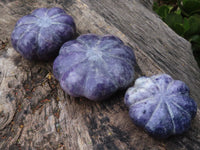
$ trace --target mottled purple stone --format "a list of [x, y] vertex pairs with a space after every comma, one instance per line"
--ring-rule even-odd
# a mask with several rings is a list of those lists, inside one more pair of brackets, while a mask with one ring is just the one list
[[85, 97], [91, 100], [103, 100], [107, 98], [119, 89], [123, 89], [127, 87], [133, 81], [134, 77], [134, 70], [135, 58], [133, 50], [129, 47], [124, 45], [122, 41], [118, 38], [114, 36], [109, 35], [105, 36], [101, 36], [92, 34], [85, 34], [87, 35], [82, 35], [75, 40], [67, 42], [62, 46], [60, 50], [59, 55], [54, 62], [53, 69], [55, 77], [59, 80], [62, 88], [66, 93], [75, 97]]
[[12, 33], [11, 38], [12, 44], [15, 50], [19, 52], [21, 55], [30, 60], [37, 60], [46, 61], [50, 59], [55, 58], [58, 54], [59, 50], [63, 43], [64, 43], [69, 40], [74, 36], [75, 32], [75, 25], [74, 21], [72, 17], [66, 14], [64, 10], [60, 8], [55, 7], [53, 8], [40, 8], [35, 10], [30, 14], [25, 16], [18, 20]]
[[129, 113], [131, 118], [136, 125], [141, 127], [145, 129], [149, 134], [155, 137], [163, 138], [167, 138], [172, 135], [181, 134], [189, 129], [191, 120], [196, 116], [197, 106], [195, 102], [189, 95], [189, 89], [183, 81], [177, 80], [173, 80], [170, 75], [164, 74], [157, 75], [150, 77], [141, 77], [136, 80], [134, 86], [128, 89], [125, 95], [125, 103], [129, 108]]

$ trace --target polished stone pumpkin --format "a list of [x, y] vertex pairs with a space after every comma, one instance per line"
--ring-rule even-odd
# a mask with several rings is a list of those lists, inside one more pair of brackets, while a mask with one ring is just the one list
[[164, 138], [174, 135], [181, 134], [189, 129], [191, 120], [196, 116], [197, 106], [195, 102], [189, 95], [189, 89], [185, 83], [179, 80], [175, 80], [170, 76], [166, 74], [158, 74], [160, 75], [155, 75], [151, 77], [141, 77], [136, 80], [134, 86], [128, 89], [125, 95], [125, 103], [129, 108], [129, 113], [131, 118], [136, 125], [141, 127], [145, 129], [149, 134], [155, 137]]
[[62, 89], [67, 93], [75, 97], [85, 97], [91, 100], [104, 100], [110, 96], [118, 90], [127, 88], [133, 81], [134, 77], [134, 73], [135, 57], [133, 50], [129, 47], [124, 45], [124, 43], [117, 37], [111, 35], [103, 36], [92, 34], [85, 34], [87, 35], [82, 35], [75, 40], [67, 42], [60, 48], [59, 56], [55, 59], [53, 67], [53, 71], [55, 76], [60, 82]]
[[55, 7], [53, 8], [40, 8], [35, 10], [30, 14], [23, 17], [18, 20], [12, 33], [11, 38], [12, 44], [15, 50], [21, 54], [21, 55], [30, 60], [37, 60], [46, 61], [56, 57], [62, 44], [71, 39], [72, 39], [75, 33], [75, 24], [73, 18], [67, 14], [66, 14], [64, 10], [60, 8]]

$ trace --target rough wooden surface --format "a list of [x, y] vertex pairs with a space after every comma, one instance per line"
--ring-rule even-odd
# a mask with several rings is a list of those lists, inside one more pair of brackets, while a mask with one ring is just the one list
[[39, 62], [31, 62], [24, 59], [16, 52], [13, 49], [10, 42], [10, 35], [17, 20], [24, 15], [29, 13], [36, 8], [57, 6], [65, 9], [67, 13], [73, 16], [77, 25], [78, 34], [88, 33], [107, 34], [112, 34], [118, 36], [128, 45], [134, 49], [136, 56], [138, 65], [136, 68], [136, 78], [143, 75], [151, 75], [163, 72], [170, 74], [176, 79], [180, 79], [187, 83], [191, 90], [191, 95], [200, 105], [200, 71], [192, 55], [191, 46], [187, 41], [177, 35], [151, 11], [152, 0], [65, 0], [2, 0], [0, 3], [0, 109], [0, 149], [4, 150], [9, 149], [13, 150], [22, 149], [47, 149], [88, 150], [92, 149], [99, 150], [125, 150], [129, 149], [136, 150], [151, 149], [155, 150], [174, 149], [184, 150], [186, 149], [195, 150], [200, 149], [200, 118], [199, 109], [197, 115], [193, 122], [190, 130], [181, 136], [172, 137], [166, 140], [153, 139], [142, 130], [136, 127], [131, 121], [128, 115], [128, 111], [123, 102], [124, 91], [117, 93], [112, 97], [106, 101], [97, 103], [86, 100], [71, 97], [64, 93], [55, 79], [52, 75], [52, 62], [45, 63]]

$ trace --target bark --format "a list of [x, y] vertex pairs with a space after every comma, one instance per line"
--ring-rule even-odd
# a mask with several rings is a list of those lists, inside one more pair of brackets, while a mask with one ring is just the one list
[[190, 149], [200, 149], [200, 140], [199, 135], [200, 117], [199, 110], [194, 120], [192, 121], [190, 130], [182, 135], [173, 137], [165, 140], [154, 139], [133, 124], [128, 114], [128, 110], [123, 102], [123, 96], [125, 91], [118, 92], [106, 101], [98, 102], [94, 102], [84, 99], [70, 97], [62, 90], [52, 74], [52, 62], [33, 62], [23, 59], [12, 47], [10, 41], [10, 36], [16, 22], [21, 17], [40, 7], [51, 7], [56, 6], [65, 9], [67, 13], [74, 17], [77, 27], [77, 36], [84, 33], [109, 34], [115, 35], [122, 39], [125, 43], [133, 48], [137, 58], [136, 75], [135, 79], [143, 75], [149, 76], [159, 73], [165, 73], [169, 74], [174, 78], [184, 81], [191, 88], [191, 96], [200, 105], [200, 71], [193, 57], [190, 43], [173, 32], [151, 9], [152, 1], [126, 0], [40, 0], [2, 0], [0, 3], [0, 106], [0, 149], [42, 149], [53, 149], [82, 150], [86, 149], [105, 150], [150, 149], [158, 150], [171, 149], [177, 149], [181, 150]]

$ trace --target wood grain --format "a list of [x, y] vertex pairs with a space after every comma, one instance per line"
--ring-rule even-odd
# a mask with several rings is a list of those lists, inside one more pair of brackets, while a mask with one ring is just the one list
[[102, 150], [125, 150], [130, 149], [134, 150], [151, 149], [155, 150], [174, 149], [184, 150], [189, 149], [200, 149], [200, 118], [199, 109], [197, 115], [191, 124], [191, 129], [183, 135], [172, 137], [166, 140], [153, 139], [132, 123], [128, 115], [128, 111], [123, 102], [124, 91], [119, 92], [106, 101], [96, 103], [85, 99], [73, 98], [64, 93], [55, 79], [52, 74], [52, 62], [31, 62], [21, 57], [12, 47], [10, 41], [10, 36], [16, 22], [21, 17], [40, 7], [52, 7], [56, 6], [65, 9], [68, 14], [72, 15], [75, 20], [77, 27], [77, 36], [86, 33], [94, 33], [102, 35], [107, 34], [112, 34], [121, 38], [125, 43], [133, 48], [137, 59], [136, 74], [136, 78], [143, 75], [148, 76], [159, 73], [169, 73], [173, 78], [183, 80], [191, 88], [191, 95], [200, 105], [200, 71], [193, 57], [190, 43], [173, 32], [151, 9], [152, 1], [142, 0], [59, 0], [2, 0], [0, 3], [0, 43], [0, 58], [0, 149], [50, 149], [83, 150], [87, 149]]

